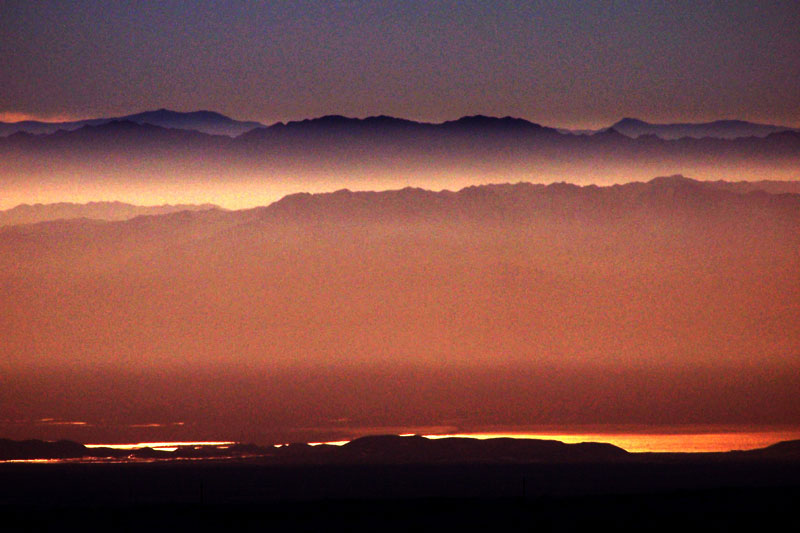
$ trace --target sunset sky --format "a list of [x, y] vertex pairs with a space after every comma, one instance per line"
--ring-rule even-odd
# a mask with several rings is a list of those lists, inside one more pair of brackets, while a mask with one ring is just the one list
[[[472, 433], [566, 427], [784, 427], [800, 428], [800, 255], [800, 132], [788, 131], [737, 138], [633, 138], [616, 131], [578, 136], [515, 120], [455, 119], [468, 115], [513, 116], [556, 128], [601, 128], [629, 116], [653, 122], [693, 122], [732, 118], [800, 128], [800, 2], [485, 2], [360, 1], [346, 2], [0, 2], [0, 121], [65, 120], [118, 116], [162, 108], [183, 111], [206, 109], [265, 124], [337, 114], [352, 117], [387, 115], [438, 124], [330, 119], [249, 131], [237, 137], [120, 122], [49, 134], [0, 137], [0, 210], [35, 202], [211, 203], [228, 208], [104, 221], [87, 216], [0, 227], [0, 436], [87, 440], [246, 439], [262, 443], [352, 438], [369, 432]], [[775, 180], [759, 190], [712, 181]]]
[[800, 31], [800, 6], [795, 2], [704, 1], [642, 2], [520, 2], [382, 1], [186, 2], [1, 1], [0, 11], [0, 120], [44, 119], [60, 120], [125, 114], [164, 107], [179, 110], [212, 109], [237, 118], [269, 123], [333, 114], [361, 117], [382, 114], [438, 122], [472, 114], [520, 117], [549, 125], [577, 128], [603, 127], [627, 115], [651, 121], [704, 121], [728, 117], [800, 127]]

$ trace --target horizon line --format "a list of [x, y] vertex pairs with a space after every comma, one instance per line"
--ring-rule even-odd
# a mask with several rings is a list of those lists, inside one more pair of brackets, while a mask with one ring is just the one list
[[[725, 183], [800, 182], [800, 180], [771, 180], [767, 179], [755, 181], [739, 180], [710, 180], [688, 177], [679, 173], [667, 175], [657, 175], [646, 181], [634, 180], [618, 183], [599, 184], [593, 183], [581, 183], [563, 180], [545, 181], [521, 181], [489, 182], [469, 185], [459, 188], [430, 188], [407, 185], [402, 187], [381, 189], [369, 188], [362, 189], [358, 188], [342, 187], [321, 191], [300, 190], [284, 194], [272, 202], [247, 207], [231, 208], [212, 202], [202, 202], [194, 203], [185, 201], [145, 204], [134, 203], [117, 199], [110, 199], [88, 200], [84, 202], [67, 201], [47, 202], [24, 202], [5, 208], [0, 205], [0, 213], [6, 212], [20, 208], [45, 207], [62, 205], [69, 206], [90, 206], [94, 204], [120, 204], [128, 206], [141, 208], [194, 207], [205, 207], [209, 210], [217, 209], [228, 212], [236, 212], [269, 207], [287, 198], [300, 195], [319, 196], [340, 193], [349, 193], [353, 194], [366, 193], [380, 194], [412, 190], [438, 194], [443, 193], [452, 193], [456, 194], [471, 189], [493, 187], [525, 185], [547, 187], [558, 185], [572, 186], [580, 189], [595, 188], [608, 189], [637, 184], [647, 184], [656, 180], [675, 179], [698, 183]], [[159, 216], [157, 215], [140, 215], [144, 216]]]
[[280, 125], [318, 120], [330, 117], [339, 117], [352, 120], [365, 120], [379, 118], [387, 118], [429, 125], [440, 125], [474, 117], [521, 120], [548, 128], [573, 132], [590, 132], [597, 133], [626, 120], [636, 120], [653, 126], [700, 125], [732, 121], [745, 122], [756, 125], [782, 127], [795, 129], [800, 128], [800, 121], [796, 124], [787, 124], [761, 119], [750, 119], [737, 116], [721, 116], [709, 119], [693, 119], [677, 118], [666, 122], [652, 119], [642, 118], [633, 114], [624, 114], [617, 119], [609, 122], [597, 122], [602, 126], [567, 126], [555, 124], [550, 125], [533, 118], [511, 114], [485, 114], [479, 112], [453, 116], [454, 118], [436, 119], [394, 115], [383, 113], [359, 115], [351, 115], [333, 112], [301, 118], [295, 118], [264, 120], [253, 118], [240, 118], [209, 108], [198, 108], [184, 111], [166, 107], [159, 107], [130, 112], [79, 116], [59, 113], [47, 115], [14, 111], [0, 111], [0, 123], [11, 125], [27, 122], [34, 122], [53, 125], [94, 120], [112, 120], [134, 115], [159, 112], [169, 112], [181, 114], [213, 113], [238, 122], [256, 122], [267, 128]]

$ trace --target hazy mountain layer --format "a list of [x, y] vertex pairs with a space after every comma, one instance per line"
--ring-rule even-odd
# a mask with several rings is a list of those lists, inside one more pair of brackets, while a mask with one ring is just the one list
[[4, 211], [0, 211], [0, 226], [33, 223], [52, 220], [84, 218], [100, 220], [125, 220], [144, 215], [155, 215], [171, 213], [181, 211], [193, 211], [215, 209], [214, 205], [210, 204], [198, 205], [186, 204], [151, 206], [139, 206], [118, 202], [91, 202], [86, 204], [63, 203], [49, 204], [23, 204]]
[[[161, 109], [133, 114], [104, 118], [94, 118], [76, 121], [48, 122], [38, 121], [0, 122], [0, 138], [21, 132], [36, 134], [51, 134], [60, 130], [71, 131], [86, 126], [96, 126], [115, 121], [127, 121], [170, 128], [193, 130], [211, 134], [235, 137], [256, 128], [265, 128], [264, 124], [254, 121], [238, 121], [216, 112], [210, 111], [179, 112], [166, 109]], [[655, 135], [663, 139], [678, 139], [683, 137], [732, 139], [743, 137], [764, 137], [772, 133], [787, 131], [798, 131], [798, 129], [786, 126], [756, 123], [740, 120], [720, 120], [703, 123], [678, 123], [656, 124], [633, 118], [625, 118], [608, 127], [597, 130], [572, 130], [564, 128], [556, 128], [559, 132], [572, 134], [589, 135], [613, 129], [629, 137], [638, 137], [644, 135]], [[399, 119], [391, 119], [409, 123], [413, 121]], [[377, 117], [384, 120], [391, 117]]]
[[484, 186], [439, 193], [416, 189], [377, 192], [292, 195], [267, 207], [243, 211], [184, 212], [115, 222], [76, 220], [0, 228], [0, 351], [2, 434], [14, 437], [36, 434], [86, 440], [182, 437], [272, 442], [352, 437], [374, 427], [469, 429], [542, 424], [743, 424], [800, 424], [800, 330], [795, 326], [800, 307], [800, 194], [734, 193], [725, 186], [672, 177], [614, 187], [521, 184]]
[[381, 116], [362, 120], [333, 116], [258, 128], [234, 138], [128, 122], [113, 122], [45, 136], [17, 134], [0, 140], [0, 177], [5, 207], [32, 202], [78, 201], [113, 198], [139, 204], [174, 202], [213, 203], [227, 207], [263, 205], [296, 190], [325, 191], [345, 187], [360, 189], [384, 189], [412, 185], [427, 188], [453, 188], [498, 181], [568, 181], [605, 184], [648, 179], [655, 175], [687, 174], [700, 179], [789, 180], [800, 178], [800, 132], [773, 133], [763, 138], [663, 140], [650, 135], [632, 139], [613, 130], [589, 136], [569, 135], [516, 118], [467, 117], [442, 124], [427, 124]]
[[761, 124], [738, 120], [721, 120], [704, 123], [689, 123], [655, 124], [632, 118], [625, 118], [609, 127], [629, 137], [638, 137], [644, 135], [654, 135], [664, 139], [678, 139], [687, 137], [696, 138], [710, 137], [708, 138], [730, 139], [750, 137], [765, 137], [771, 134], [786, 131], [799, 131], [795, 128], [773, 125]]
[[59, 131], [71, 131], [87, 126], [97, 126], [116, 121], [128, 121], [139, 124], [145, 124], [177, 129], [193, 130], [214, 135], [236, 136], [257, 127], [264, 127], [260, 123], [252, 121], [238, 121], [218, 113], [210, 111], [178, 112], [165, 109], [150, 111], [117, 117], [88, 119], [79, 121], [57, 122], [25, 121], [10, 123], [0, 122], [0, 138], [21, 132], [39, 135], [55, 133]]

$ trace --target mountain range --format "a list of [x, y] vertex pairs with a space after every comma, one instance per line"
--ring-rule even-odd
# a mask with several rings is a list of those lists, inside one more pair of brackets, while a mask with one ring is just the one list
[[[73, 121], [52, 122], [36, 121], [0, 122], [0, 138], [20, 132], [35, 134], [51, 134], [60, 130], [70, 131], [87, 126], [96, 126], [117, 121], [127, 121], [139, 124], [148, 124], [167, 128], [193, 130], [215, 135], [223, 135], [235, 137], [256, 128], [264, 128], [268, 126], [256, 121], [239, 121], [213, 111], [204, 110], [189, 112], [180, 112], [161, 108], [162, 109], [106, 118], [95, 118]], [[703, 123], [681, 123], [661, 124], [651, 123], [634, 118], [624, 118], [608, 127], [592, 130], [573, 130], [558, 128], [558, 132], [591, 135], [613, 129], [618, 132], [633, 138], [643, 135], [655, 135], [664, 139], [676, 139], [686, 137], [700, 138], [705, 137], [728, 139], [743, 137], [763, 137], [773, 133], [785, 131], [798, 131], [798, 129], [786, 126], [763, 124], [739, 120], [720, 120]], [[395, 120], [409, 123], [414, 122], [386, 117], [372, 117], [383, 120]]]
[[797, 180], [800, 166], [800, 131], [781, 131], [763, 137], [713, 138], [665, 140], [651, 134], [632, 138], [613, 129], [592, 135], [571, 135], [520, 119], [473, 116], [435, 125], [387, 117], [360, 119], [330, 116], [320, 118], [256, 128], [235, 137], [231, 137], [128, 121], [115, 121], [44, 135], [17, 133], [0, 139], [0, 170], [5, 208], [32, 201], [47, 203], [77, 200], [73, 192], [79, 192], [82, 198], [109, 198], [138, 203], [185, 202], [186, 197], [233, 208], [269, 203], [294, 190], [321, 191], [345, 187], [383, 189], [412, 185], [427, 188], [459, 188], [469, 185], [500, 181], [577, 182], [607, 184], [649, 179], [655, 175], [685, 174], [708, 180]]
[[[248, 427], [247, 439], [257, 442], [311, 442], [349, 436], [375, 427], [519, 425], [642, 424], [796, 424], [799, 419], [800, 333], [794, 324], [800, 312], [800, 195], [669, 176], [643, 182], [603, 187], [528, 183], [488, 185], [439, 192], [416, 188], [372, 192], [343, 190], [324, 194], [293, 194], [269, 205], [245, 210], [184, 211], [121, 221], [65, 220], [0, 227], [0, 372], [9, 378], [0, 392], [4, 412], [0, 432], [10, 437], [48, 431], [73, 440], [142, 439], [140, 424], [169, 422], [158, 436], [182, 441], [195, 426], [219, 436]], [[52, 426], [35, 421], [55, 418], [71, 422]], [[47, 391], [61, 391], [57, 406]]]
[[[131, 219], [136, 217], [174, 213], [182, 211], [201, 211], [221, 208], [213, 204], [183, 204], [152, 206], [141, 206], [116, 202], [90, 202], [83, 204], [65, 202], [50, 204], [22, 204], [7, 210], [0, 211], [0, 226], [35, 223], [54, 220], [87, 219], [102, 221], [119, 221]], [[716, 181], [701, 182], [678, 175], [656, 179], [655, 181], [671, 181], [675, 183], [686, 183], [705, 188], [724, 190], [741, 194], [760, 191], [772, 194], [800, 194], [800, 181], [784, 181], [764, 180], [749, 182], [742, 181], [738, 182]], [[288, 196], [283, 202], [291, 202], [295, 198], [311, 197], [307, 192]], [[516, 186], [519, 191], [524, 187], [541, 188], [546, 186], [521, 183]], [[437, 194], [425, 191], [422, 201]], [[491, 185], [487, 188], [501, 190], [504, 185]], [[443, 194], [453, 194], [448, 191]]]
[[708, 138], [731, 139], [747, 137], [765, 137], [773, 133], [788, 131], [799, 131], [798, 128], [755, 123], [738, 120], [721, 120], [703, 123], [676, 123], [658, 124], [646, 122], [635, 118], [624, 118], [611, 126], [600, 130], [604, 131], [612, 129], [629, 137], [635, 138], [645, 135], [654, 135], [662, 139], [671, 140], [689, 137], [694, 138]]
[[95, 118], [75, 121], [57, 122], [28, 121], [12, 122], [0, 122], [0, 137], [8, 136], [16, 133], [23, 132], [39, 135], [53, 134], [59, 131], [71, 131], [88, 126], [97, 126], [119, 121], [125, 121], [140, 124], [145, 124], [176, 129], [193, 130], [213, 135], [237, 136], [254, 128], [263, 127], [261, 123], [253, 121], [238, 121], [216, 112], [203, 110], [191, 112], [179, 112], [166, 109], [161, 109], [128, 115], [106, 118]]
[[164, 214], [182, 211], [188, 211], [214, 209], [219, 208], [211, 204], [198, 205], [186, 204], [151, 206], [140, 206], [119, 202], [92, 202], [81, 204], [63, 202], [51, 204], [22, 204], [7, 210], [0, 211], [0, 226], [33, 223], [52, 220], [82, 218], [100, 220], [126, 220], [139, 216]]

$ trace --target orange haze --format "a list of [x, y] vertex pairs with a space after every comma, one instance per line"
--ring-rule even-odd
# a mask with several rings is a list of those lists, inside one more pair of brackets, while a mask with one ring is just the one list
[[689, 424], [800, 425], [800, 328], [800, 212], [797, 195], [739, 194], [676, 178], [614, 188], [520, 185], [473, 188], [452, 194], [415, 190], [292, 196], [267, 208], [248, 211], [178, 213], [119, 222], [61, 221], [0, 229], [0, 427], [8, 436], [70, 436], [84, 441], [205, 440], [336, 440], [368, 428], [444, 427], [444, 433], [477, 431], [486, 426], [617, 424], [656, 426]]

